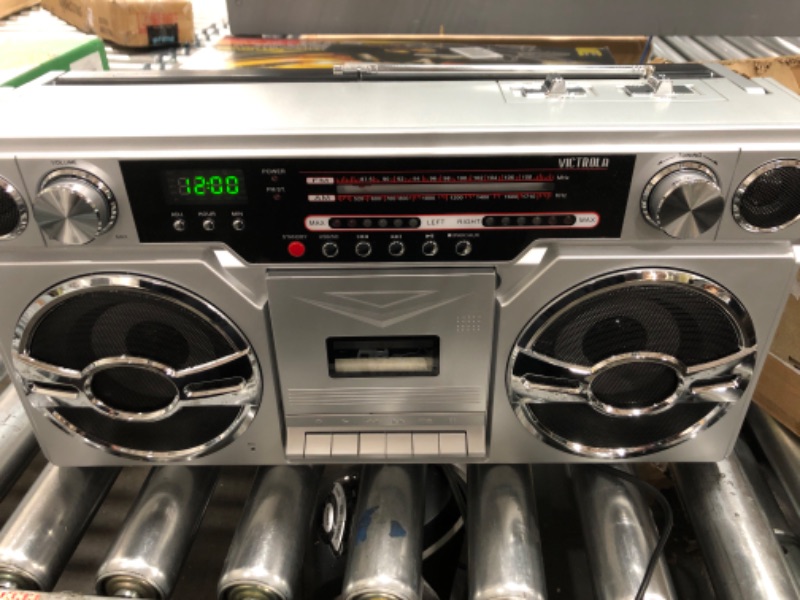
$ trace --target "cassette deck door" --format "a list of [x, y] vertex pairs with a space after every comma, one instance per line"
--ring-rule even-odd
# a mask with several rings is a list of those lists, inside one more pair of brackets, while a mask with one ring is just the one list
[[396, 271], [281, 273], [268, 276], [269, 310], [275, 345], [284, 415], [287, 423], [287, 456], [294, 459], [305, 458], [317, 460], [412, 459], [435, 461], [442, 457], [479, 457], [485, 455], [487, 410], [489, 399], [493, 350], [496, 275], [492, 269]]

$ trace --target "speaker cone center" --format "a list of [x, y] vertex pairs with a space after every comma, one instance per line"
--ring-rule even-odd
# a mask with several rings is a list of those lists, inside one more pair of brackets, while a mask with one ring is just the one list
[[144, 414], [166, 410], [178, 397], [178, 389], [168, 376], [160, 371], [137, 365], [119, 365], [96, 372], [92, 377], [89, 384], [91, 395], [95, 401], [100, 402], [106, 408], [125, 413]]
[[681, 385], [682, 379], [673, 365], [656, 362], [636, 360], [615, 364], [600, 372], [592, 379], [590, 387], [594, 400], [602, 405], [601, 411], [622, 416], [635, 415], [650, 412], [667, 404], [674, 399]]

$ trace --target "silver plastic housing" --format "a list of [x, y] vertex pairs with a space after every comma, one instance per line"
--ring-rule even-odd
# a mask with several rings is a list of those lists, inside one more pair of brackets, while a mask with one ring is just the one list
[[[673, 81], [694, 91], [687, 95], [635, 97], [624, 92], [631, 80], [593, 79], [568, 81], [587, 93], [559, 98], [522, 94], [519, 90], [542, 85], [540, 81], [381, 81], [306, 83], [164, 85], [161, 92], [188, 109], [165, 115], [149, 86], [60, 86], [22, 89], [0, 96], [0, 110], [21, 115], [0, 131], [0, 176], [31, 197], [51, 172], [63, 168], [83, 169], [104, 182], [115, 196], [118, 212], [113, 230], [82, 247], [51, 244], [33, 221], [14, 239], [0, 241], [0, 356], [11, 365], [18, 321], [32, 301], [64, 281], [112, 273], [162, 280], [199, 296], [229, 318], [250, 342], [261, 376], [260, 404], [250, 423], [225, 445], [190, 459], [197, 464], [265, 464], [347, 462], [583, 462], [604, 459], [575, 455], [535, 437], [515, 416], [505, 375], [518, 336], [533, 316], [574, 285], [624, 270], [662, 269], [689, 272], [713, 282], [739, 300], [750, 319], [757, 344], [753, 357], [751, 383], [715, 422], [695, 430], [680, 443], [623, 460], [716, 461], [728, 454], [738, 433], [797, 267], [793, 243], [800, 239], [800, 220], [778, 231], [760, 232], [743, 229], [734, 217], [733, 195], [750, 173], [773, 160], [800, 160], [800, 99], [768, 79], [745, 83], [729, 76]], [[508, 262], [477, 262], [465, 256], [456, 263], [431, 260], [422, 265], [400, 258], [363, 267], [331, 260], [323, 264], [248, 264], [220, 243], [141, 244], [120, 168], [120, 160], [312, 157], [583, 156], [631, 154], [637, 155], [619, 239], [539, 240]], [[411, 425], [398, 411], [374, 417], [369, 409], [306, 410], [312, 403], [289, 403], [291, 389], [324, 389], [331, 381], [318, 349], [326, 340], [306, 326], [307, 318], [292, 317], [292, 294], [296, 285], [320, 293], [394, 288], [403, 273], [432, 293], [447, 294], [449, 282], [474, 276], [473, 299], [484, 313], [481, 335], [459, 330], [440, 318], [382, 326], [358, 322], [362, 332], [399, 335], [436, 335], [461, 352], [458, 367], [480, 382], [478, 400], [465, 411], [444, 403], [445, 412], [416, 405]], [[718, 223], [691, 241], [671, 238], [642, 216], [642, 193], [662, 169], [688, 160], [714, 172], [726, 204]], [[54, 424], [35, 405], [50, 402], [13, 378], [46, 456], [64, 465], [119, 465], [158, 461], [158, 457], [122, 457]], [[410, 379], [380, 378], [364, 393], [373, 402], [383, 390], [396, 394]], [[327, 311], [329, 334], [347, 335], [356, 320]], [[309, 352], [286, 352], [293, 327], [309, 345]], [[207, 118], [233, 98], [237, 105], [221, 119]], [[120, 113], [148, 114], [147, 129], [138, 120], [117, 118]], [[323, 309], [305, 304], [306, 315], [320, 320]], [[464, 435], [468, 445], [449, 445], [451, 434]], [[49, 108], [56, 104], [74, 116], [68, 120]], [[333, 289], [331, 282], [344, 273], [345, 288]]]

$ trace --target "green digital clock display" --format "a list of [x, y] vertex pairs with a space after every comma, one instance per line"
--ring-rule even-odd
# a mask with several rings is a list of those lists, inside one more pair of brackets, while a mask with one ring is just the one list
[[247, 201], [243, 171], [238, 169], [209, 169], [207, 170], [172, 170], [164, 172], [164, 181], [169, 202], [173, 204], [195, 203], [202, 204], [220, 204], [243, 203]]

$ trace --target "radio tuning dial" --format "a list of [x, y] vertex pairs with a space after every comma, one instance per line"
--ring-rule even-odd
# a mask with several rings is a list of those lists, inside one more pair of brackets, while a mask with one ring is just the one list
[[718, 223], [723, 212], [725, 202], [713, 172], [704, 165], [697, 163], [678, 163], [659, 172], [648, 184], [643, 194], [641, 202], [643, 215], [649, 223], [675, 238], [694, 238], [700, 236]]
[[114, 225], [117, 215], [117, 206], [113, 195], [105, 183], [90, 173], [76, 169], [63, 169], [51, 173], [45, 178], [33, 203], [33, 211], [37, 223], [48, 238], [67, 245], [77, 245], [86, 244], [109, 231]]

